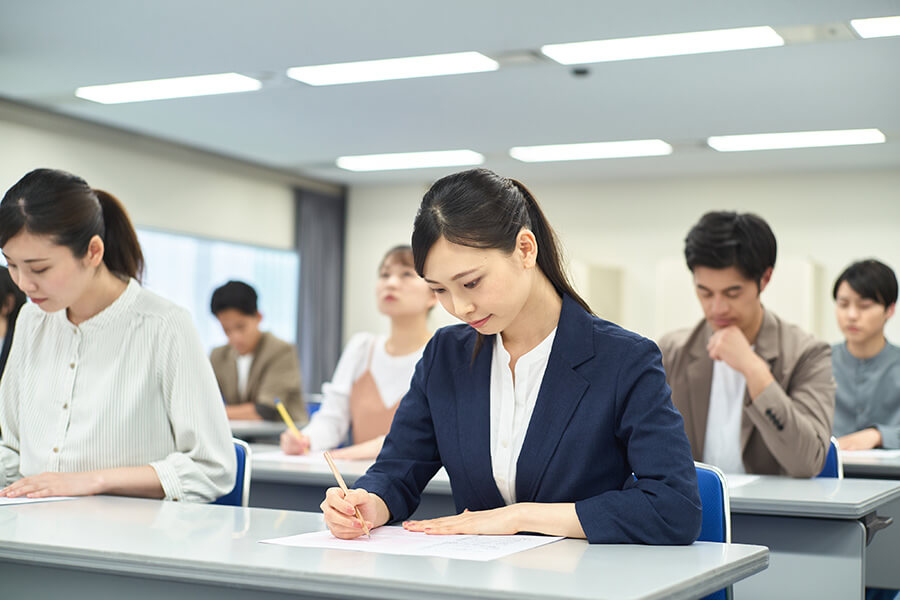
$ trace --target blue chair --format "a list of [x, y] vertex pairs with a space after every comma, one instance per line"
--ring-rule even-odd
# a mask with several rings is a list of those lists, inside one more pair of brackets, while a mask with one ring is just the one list
[[244, 441], [236, 438], [232, 438], [236, 454], [237, 463], [235, 484], [231, 491], [211, 503], [215, 504], [242, 507], [246, 507], [249, 505], [250, 483], [252, 466], [251, 461], [251, 450], [249, 445]]
[[843, 466], [838, 443], [836, 438], [832, 436], [830, 440], [830, 444], [825, 463], [822, 470], [817, 476], [818, 479], [824, 477], [844, 479]]
[[[730, 504], [727, 483], [724, 473], [716, 467], [699, 462], [695, 462], [699, 493], [702, 506], [702, 520], [701, 531], [697, 541], [731, 543], [731, 538]], [[726, 600], [732, 596], [730, 585], [707, 596], [702, 600]]]

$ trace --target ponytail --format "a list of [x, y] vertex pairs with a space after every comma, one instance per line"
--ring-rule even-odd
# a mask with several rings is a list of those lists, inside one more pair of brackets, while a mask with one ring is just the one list
[[124, 207], [118, 199], [103, 190], [93, 189], [101, 207], [104, 224], [104, 262], [111, 273], [141, 281], [144, 269], [144, 261], [142, 251], [134, 228]]
[[534, 235], [537, 242], [538, 250], [537, 263], [542, 272], [549, 280], [559, 296], [568, 295], [587, 312], [594, 314], [588, 304], [575, 290], [568, 277], [562, 255], [558, 238], [531, 192], [519, 181], [510, 178], [511, 183], [518, 189], [524, 199], [530, 222], [530, 229]]

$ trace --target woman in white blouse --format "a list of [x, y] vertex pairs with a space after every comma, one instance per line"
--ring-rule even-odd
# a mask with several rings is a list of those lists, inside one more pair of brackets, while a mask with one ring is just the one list
[[27, 174], [7, 192], [0, 203], [0, 244], [14, 281], [32, 300], [20, 312], [5, 373], [0, 386], [0, 498], [109, 494], [193, 501], [211, 501], [230, 490], [235, 480], [235, 455], [225, 414], [212, 371], [187, 311], [143, 289], [138, 282], [144, 263], [136, 233], [122, 205], [110, 194], [91, 188], [82, 178], [60, 171], [40, 168]]
[[298, 454], [335, 448], [351, 433], [353, 445], [333, 452], [335, 458], [352, 459], [374, 458], [379, 452], [400, 400], [407, 391], [414, 369], [431, 334], [427, 324], [428, 313], [437, 301], [430, 288], [415, 272], [411, 246], [397, 246], [388, 251], [381, 261], [376, 289], [376, 300], [379, 311], [391, 319], [390, 335], [386, 337], [369, 333], [360, 333], [353, 336], [342, 353], [331, 382], [323, 385], [323, 403], [302, 432], [302, 440], [287, 432], [281, 435], [281, 447], [286, 454]]

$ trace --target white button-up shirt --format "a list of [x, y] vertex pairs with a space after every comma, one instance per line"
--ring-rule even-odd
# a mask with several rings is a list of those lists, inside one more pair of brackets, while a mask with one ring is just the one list
[[714, 361], [707, 424], [704, 443], [703, 462], [716, 466], [726, 473], [742, 474], [746, 472], [743, 463], [741, 453], [741, 424], [746, 388], [746, 380], [743, 374], [731, 367], [723, 361]]
[[109, 307], [77, 326], [68, 321], [65, 310], [48, 314], [32, 303], [24, 306], [19, 315], [7, 366], [0, 384], [0, 488], [19, 478], [46, 472], [70, 472], [149, 465], [157, 472], [167, 500], [210, 501], [232, 489], [235, 476], [235, 454], [225, 413], [213, 372], [187, 311], [147, 291], [132, 279], [123, 293]]
[[515, 381], [509, 367], [510, 356], [503, 345], [501, 333], [496, 335], [492, 356], [490, 398], [491, 440], [491, 457], [494, 480], [506, 504], [515, 504], [516, 465], [537, 399], [556, 332], [556, 328], [534, 348], [519, 358], [515, 366]]

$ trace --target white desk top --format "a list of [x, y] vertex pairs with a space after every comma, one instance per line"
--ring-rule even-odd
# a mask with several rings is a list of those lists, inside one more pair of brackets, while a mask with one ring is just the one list
[[282, 422], [255, 420], [228, 420], [233, 436], [240, 439], [251, 438], [278, 438], [287, 426]]
[[843, 463], [845, 475], [856, 477], [863, 477], [867, 476], [900, 479], [900, 451], [894, 450], [882, 450], [880, 451], [869, 451], [864, 453], [842, 452], [841, 457]]
[[311, 549], [259, 544], [258, 540], [323, 529], [322, 516], [307, 513], [100, 496], [69, 501], [0, 507], [0, 560], [95, 571], [177, 579], [184, 581], [276, 591], [302, 591], [311, 595], [340, 595], [371, 598], [563, 598], [696, 598], [766, 568], [769, 553], [765, 547], [736, 544], [699, 543], [682, 547], [590, 545], [580, 540], [565, 540], [495, 561], [482, 562]]
[[824, 478], [798, 479], [775, 476], [760, 476], [749, 483], [735, 487], [729, 486], [731, 513], [768, 514], [786, 516], [820, 517], [840, 519], [859, 519], [881, 506], [900, 497], [900, 482], [881, 480]]
[[[318, 464], [292, 462], [288, 459], [281, 460], [259, 457], [263, 453], [277, 452], [280, 447], [268, 444], [251, 444], [252, 456], [252, 479], [264, 482], [303, 485], [318, 485], [330, 487], [336, 485], [333, 475], [325, 462]], [[335, 460], [336, 464], [348, 486], [352, 487], [355, 481], [365, 473], [375, 460], [359, 460], [355, 461]], [[451, 495], [450, 483], [446, 472], [442, 467], [425, 489], [425, 493], [430, 493]]]

